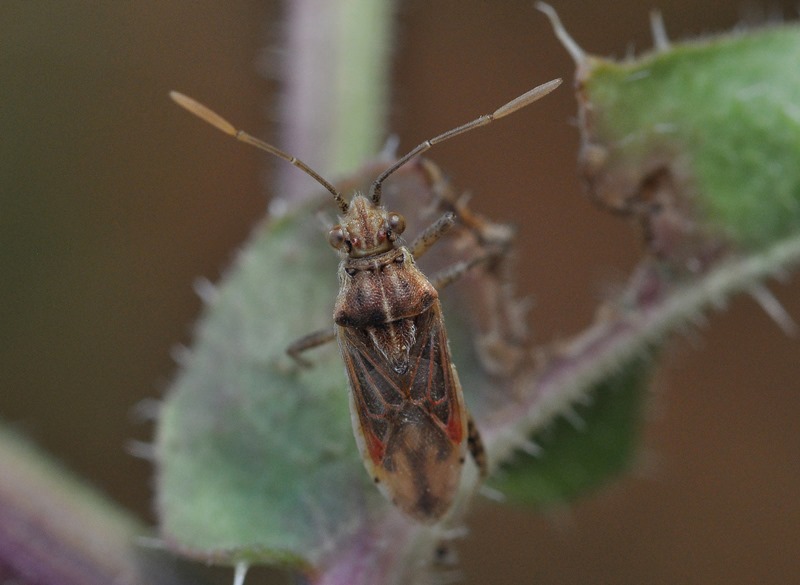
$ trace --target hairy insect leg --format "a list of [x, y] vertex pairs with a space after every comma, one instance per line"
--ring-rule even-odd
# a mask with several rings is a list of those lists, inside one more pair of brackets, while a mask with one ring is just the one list
[[411, 244], [410, 250], [415, 260], [421, 256], [443, 236], [455, 223], [456, 220], [454, 212], [447, 212], [441, 217], [422, 232]]
[[486, 247], [471, 258], [456, 263], [435, 274], [431, 280], [436, 289], [440, 290], [457, 281], [477, 266], [483, 265], [481, 275], [476, 282], [477, 286], [473, 287], [473, 294], [479, 295], [481, 299], [480, 304], [486, 309], [478, 319], [475, 343], [481, 363], [488, 373], [503, 376], [510, 376], [530, 362], [530, 335], [527, 322], [528, 301], [517, 298], [514, 294], [509, 263], [510, 247]]
[[515, 230], [510, 226], [503, 224], [497, 224], [474, 212], [467, 205], [467, 197], [457, 195], [442, 171], [435, 163], [427, 159], [420, 159], [420, 166], [440, 207], [455, 214], [459, 225], [463, 226], [472, 232], [482, 246], [493, 245], [491, 246], [509, 247], [515, 237]]
[[438, 291], [458, 280], [473, 268], [483, 263], [487, 263], [497, 258], [499, 253], [491, 251], [486, 251], [469, 259], [458, 262], [438, 272], [431, 278], [431, 282]]
[[488, 466], [486, 453], [482, 439], [471, 413], [468, 413], [468, 429], [467, 446], [470, 453], [479, 470], [480, 478], [485, 479], [488, 475]]
[[312, 363], [299, 355], [310, 349], [329, 343], [335, 339], [335, 330], [329, 328], [316, 331], [304, 336], [297, 340], [287, 347], [286, 351], [289, 356], [294, 359], [297, 364], [304, 367], [311, 367]]
[[455, 264], [439, 273], [432, 281], [438, 289], [456, 281], [477, 265], [482, 265], [481, 275], [472, 290], [481, 297], [481, 303], [487, 310], [483, 311], [477, 322], [478, 333], [476, 343], [481, 361], [486, 369], [495, 375], [511, 376], [530, 361], [530, 333], [527, 322], [528, 301], [516, 296], [513, 285], [513, 266], [514, 256], [513, 243], [515, 232], [511, 226], [496, 223], [469, 209], [466, 197], [458, 195], [437, 165], [426, 159], [421, 159], [419, 163], [439, 208], [454, 213], [460, 230], [456, 237], [473, 238], [471, 258]]

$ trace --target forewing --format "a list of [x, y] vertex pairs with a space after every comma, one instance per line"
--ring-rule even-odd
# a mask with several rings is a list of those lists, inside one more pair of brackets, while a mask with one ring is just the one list
[[465, 454], [466, 416], [461, 389], [455, 369], [452, 365], [439, 302], [435, 301], [429, 310], [414, 318], [415, 339], [409, 354], [409, 368], [401, 375], [389, 366], [383, 354], [371, 341], [376, 337], [363, 329], [340, 327], [338, 331], [342, 354], [350, 381], [352, 414], [356, 438], [368, 469], [389, 499], [407, 514], [423, 522], [435, 521], [447, 512], [457, 491]]
[[365, 460], [375, 466], [381, 466], [384, 455], [386, 444], [396, 412], [406, 400], [402, 380], [389, 366], [384, 357], [371, 342], [369, 335], [362, 329], [338, 326], [337, 331], [341, 353], [345, 366], [350, 386], [354, 429], [359, 448]]
[[460, 383], [452, 362], [440, 304], [437, 300], [424, 314], [419, 316], [417, 326], [418, 336], [410, 357], [411, 366], [407, 390], [409, 400], [419, 405], [431, 415], [453, 444], [460, 445], [464, 440], [466, 429], [466, 413]]

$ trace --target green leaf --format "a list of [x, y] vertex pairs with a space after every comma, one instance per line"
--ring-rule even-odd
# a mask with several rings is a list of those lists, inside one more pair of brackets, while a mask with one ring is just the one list
[[[798, 231], [800, 227], [800, 114], [797, 98], [800, 92], [800, 27], [782, 26], [680, 44], [635, 60], [620, 63], [589, 58], [579, 75], [583, 116], [584, 168], [595, 198], [615, 207], [633, 211], [636, 204], [655, 203], [672, 209], [683, 221], [697, 224], [689, 227], [742, 249], [758, 249]], [[655, 223], [652, 212], [645, 210], [646, 217]]]
[[[637, 419], [650, 365], [644, 356], [671, 333], [691, 325], [704, 310], [724, 307], [726, 298], [737, 292], [756, 290], [768, 295], [761, 282], [800, 263], [800, 112], [794, 102], [800, 93], [800, 28], [784, 27], [676, 45], [639, 59], [618, 63], [585, 55], [568, 36], [550, 7], [543, 7], [576, 62], [582, 139], [580, 162], [592, 197], [609, 208], [635, 216], [643, 226], [647, 252], [621, 294], [600, 309], [595, 324], [569, 341], [550, 349], [531, 382], [527, 401], [516, 421], [509, 414], [504, 432], [496, 432], [499, 458], [510, 460], [496, 486], [515, 500], [533, 505], [566, 500], [623, 468], [630, 459]], [[540, 459], [520, 455], [525, 437], [531, 437], [543, 447]], [[567, 420], [573, 410], [586, 429], [574, 428]], [[516, 458], [511, 458], [511, 445], [517, 447]], [[588, 396], [591, 406], [580, 405]]]
[[627, 469], [636, 452], [643, 402], [647, 392], [653, 360], [648, 356], [636, 358], [587, 392], [588, 404], [576, 404], [568, 416], [559, 418], [530, 438], [538, 452], [532, 455], [520, 453], [502, 468], [490, 485], [502, 493], [509, 502], [540, 506], [562, 502], [577, 497], [589, 489], [606, 482], [614, 475]]

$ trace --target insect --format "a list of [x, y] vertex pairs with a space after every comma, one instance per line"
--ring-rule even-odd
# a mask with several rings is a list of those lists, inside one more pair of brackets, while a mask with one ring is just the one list
[[308, 364], [299, 354], [306, 350], [337, 338], [350, 386], [350, 407], [354, 434], [367, 471], [387, 498], [408, 516], [421, 523], [434, 523], [443, 518], [452, 507], [461, 479], [461, 472], [468, 448], [483, 476], [487, 466], [480, 436], [466, 408], [458, 375], [452, 361], [438, 291], [478, 264], [491, 258], [490, 252], [456, 264], [431, 283], [415, 264], [458, 220], [452, 212], [446, 213], [407, 245], [400, 237], [406, 226], [402, 214], [387, 211], [381, 204], [382, 185], [391, 174], [436, 144], [513, 113], [553, 91], [562, 81], [558, 78], [533, 89], [484, 116], [425, 141], [400, 158], [374, 180], [367, 195], [356, 193], [348, 201], [333, 185], [300, 160], [236, 128], [220, 116], [194, 100], [176, 92], [169, 94], [178, 104], [229, 135], [283, 159], [304, 171], [329, 191], [341, 213], [340, 222], [329, 230], [328, 241], [342, 256], [338, 271], [340, 287], [334, 310], [335, 327], [308, 335], [290, 346], [286, 351], [300, 363]]

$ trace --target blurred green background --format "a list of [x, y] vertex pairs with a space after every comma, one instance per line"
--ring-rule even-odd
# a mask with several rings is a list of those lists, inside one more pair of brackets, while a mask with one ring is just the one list
[[[0, 360], [0, 416], [128, 508], [152, 523], [150, 465], [125, 453], [128, 440], [148, 441], [153, 429], [135, 417], [136, 404], [161, 396], [176, 369], [169, 353], [187, 342], [201, 305], [191, 286], [200, 277], [216, 280], [266, 208], [276, 162], [222, 137], [182, 112], [166, 98], [176, 88], [208, 102], [253, 133], [279, 143], [278, 81], [262, 72], [277, 70], [283, 6], [275, 2], [72, 2], [4, 0], [0, 4]], [[787, 583], [800, 575], [800, 501], [800, 341], [786, 338], [751, 299], [735, 298], [727, 312], [710, 316], [708, 328], [675, 339], [657, 378], [645, 426], [642, 452], [631, 475], [567, 508], [538, 513], [481, 503], [473, 518], [471, 534], [460, 546], [465, 583]], [[599, 300], [611, 294], [639, 255], [639, 237], [625, 221], [600, 212], [584, 198], [576, 171], [575, 100], [567, 86], [537, 105], [469, 137], [438, 147], [432, 156], [473, 198], [475, 208], [520, 226], [521, 291], [536, 298], [532, 319], [539, 342], [567, 336], [587, 325]], [[498, 105], [551, 77], [572, 78], [573, 65], [530, 0], [400, 2], [394, 53], [390, 130], [401, 138], [401, 151]], [[647, 12], [660, 8], [672, 39], [710, 33], [780, 13], [795, 20], [795, 2], [770, 2], [762, 14], [750, 3], [670, 0], [655, 6], [636, 2], [555, 3], [568, 31], [590, 53], [619, 56], [651, 47]], [[800, 278], [770, 285], [790, 313], [800, 321]]]

